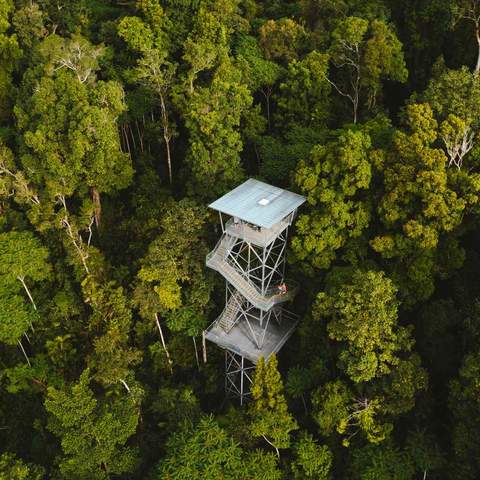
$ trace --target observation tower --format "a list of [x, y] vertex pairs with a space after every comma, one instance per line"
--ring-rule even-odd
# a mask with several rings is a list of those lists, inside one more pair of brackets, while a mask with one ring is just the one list
[[273, 353], [278, 352], [293, 333], [298, 323], [298, 316], [288, 311], [285, 306], [297, 293], [298, 285], [285, 277], [286, 260], [285, 256], [289, 229], [298, 209], [305, 201], [305, 197], [270, 185], [254, 179], [249, 179], [208, 206], [219, 212], [222, 236], [212, 252], [207, 255], [206, 265], [222, 275], [226, 280], [225, 307], [220, 315], [204, 332], [204, 337], [225, 350], [225, 365], [226, 371], [225, 386], [227, 396], [239, 397], [241, 406], [250, 392], [253, 370], [260, 357], [267, 359]]

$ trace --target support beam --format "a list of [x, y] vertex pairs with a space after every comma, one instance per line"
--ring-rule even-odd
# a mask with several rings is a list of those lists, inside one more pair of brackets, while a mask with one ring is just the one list
[[235, 353], [225, 350], [225, 386], [227, 398], [239, 399], [241, 407], [243, 405], [251, 394], [250, 389], [253, 382], [253, 373], [256, 367], [244, 357]]

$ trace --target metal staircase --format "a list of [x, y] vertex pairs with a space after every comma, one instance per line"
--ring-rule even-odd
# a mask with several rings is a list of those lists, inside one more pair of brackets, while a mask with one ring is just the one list
[[264, 311], [270, 310], [274, 305], [286, 302], [292, 299], [297, 292], [298, 286], [292, 282], [286, 280], [287, 292], [281, 295], [276, 287], [270, 288], [264, 296], [255, 284], [254, 284], [231, 263], [228, 258], [229, 251], [235, 244], [236, 238], [224, 233], [214, 250], [207, 255], [206, 265], [222, 274], [228, 282], [234, 286], [252, 305]]
[[230, 297], [225, 308], [222, 313], [218, 319], [218, 323], [221, 328], [227, 333], [232, 329], [236, 322], [239, 314], [246, 299], [236, 290]]

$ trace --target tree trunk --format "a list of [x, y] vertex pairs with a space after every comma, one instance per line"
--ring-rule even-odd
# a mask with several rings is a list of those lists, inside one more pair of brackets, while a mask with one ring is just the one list
[[170, 146], [170, 142], [171, 136], [169, 126], [168, 113], [166, 109], [166, 106], [163, 94], [159, 92], [160, 101], [161, 103], [162, 117], [163, 135], [166, 146], [167, 154], [167, 162], [168, 166], [169, 182], [171, 186], [173, 182], [172, 166]]
[[305, 414], [308, 415], [308, 411], [305, 399], [303, 392], [301, 395], [303, 406], [304, 406]]
[[202, 341], [203, 355], [203, 359], [204, 363], [207, 363], [207, 354], [206, 343], [205, 332], [202, 332]]
[[158, 314], [156, 312], [155, 314], [155, 318], [158, 330], [159, 330], [160, 337], [162, 345], [166, 355], [170, 370], [170, 371], [173, 375], [172, 361], [168, 350], [166, 346], [162, 329], [158, 318]]
[[192, 338], [194, 346], [196, 359], [197, 367], [200, 371], [200, 365], [198, 351], [195, 337], [193, 336]]
[[124, 137], [124, 141], [126, 145], [127, 150], [130, 157], [131, 159], [131, 150], [127, 132], [125, 124], [124, 123], [121, 127], [122, 133]]
[[169, 182], [171, 186], [173, 182], [172, 168], [171, 161], [170, 141], [170, 139], [166, 136], [168, 135], [164, 135], [165, 143], [166, 141], [167, 159], [169, 175]]
[[24, 280], [24, 277], [17, 276], [17, 278], [22, 284], [32, 304], [35, 311], [37, 311], [37, 307], [27, 286]]
[[270, 97], [272, 93], [272, 88], [268, 87], [267, 87], [266, 91], [263, 89], [260, 90], [261, 92], [264, 96], [266, 101], [267, 119], [267, 124], [268, 130], [270, 133], [271, 127], [271, 122], [270, 115], [271, 117], [270, 110]]
[[475, 74], [478, 74], [480, 71], [480, 25], [476, 25], [476, 31], [477, 49], [478, 49], [477, 56], [477, 61], [475, 69]]
[[133, 145], [134, 150], [137, 150], [137, 147], [134, 134], [133, 135], [133, 130], [131, 129], [129, 124], [127, 123], [128, 132], [129, 132], [132, 139]]
[[143, 135], [140, 130], [137, 119], [135, 119], [135, 122], [138, 135], [140, 143], [140, 148], [142, 153], [144, 153], [143, 136]]
[[27, 354], [26, 353], [23, 346], [20, 339], [19, 341], [18, 339], [18, 343], [20, 347], [20, 348], [24, 355], [29, 366], [31, 367], [31, 364]]
[[264, 435], [262, 435], [262, 436], [266, 442], [274, 448], [276, 452], [278, 458], [280, 459], [280, 455], [279, 450], [273, 443], [269, 441], [267, 437]]
[[92, 202], [93, 200], [95, 211], [94, 209], [95, 221], [98, 230], [99, 227], [100, 229], [101, 219], [102, 210], [101, 205], [101, 199], [100, 194], [97, 189], [96, 187], [92, 187], [91, 190]]
[[128, 385], [125, 381], [126, 380], [121, 379], [120, 381], [124, 386], [128, 392], [129, 393], [130, 393], [130, 389]]

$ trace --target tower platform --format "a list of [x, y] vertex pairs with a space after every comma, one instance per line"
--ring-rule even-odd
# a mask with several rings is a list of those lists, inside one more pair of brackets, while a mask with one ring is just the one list
[[[245, 321], [240, 320], [227, 332], [223, 329], [218, 320], [212, 323], [205, 331], [205, 338], [210, 341], [216, 344], [221, 348], [231, 351], [246, 358], [255, 365], [262, 356], [266, 361], [272, 353], [277, 353], [294, 332], [298, 323], [298, 317], [284, 310], [283, 311], [281, 324], [272, 319], [268, 324], [266, 328], [262, 327], [256, 322], [249, 322], [250, 325]], [[261, 337], [264, 335], [264, 340], [260, 349], [251, 338], [252, 334], [250, 326], [256, 336]]]

